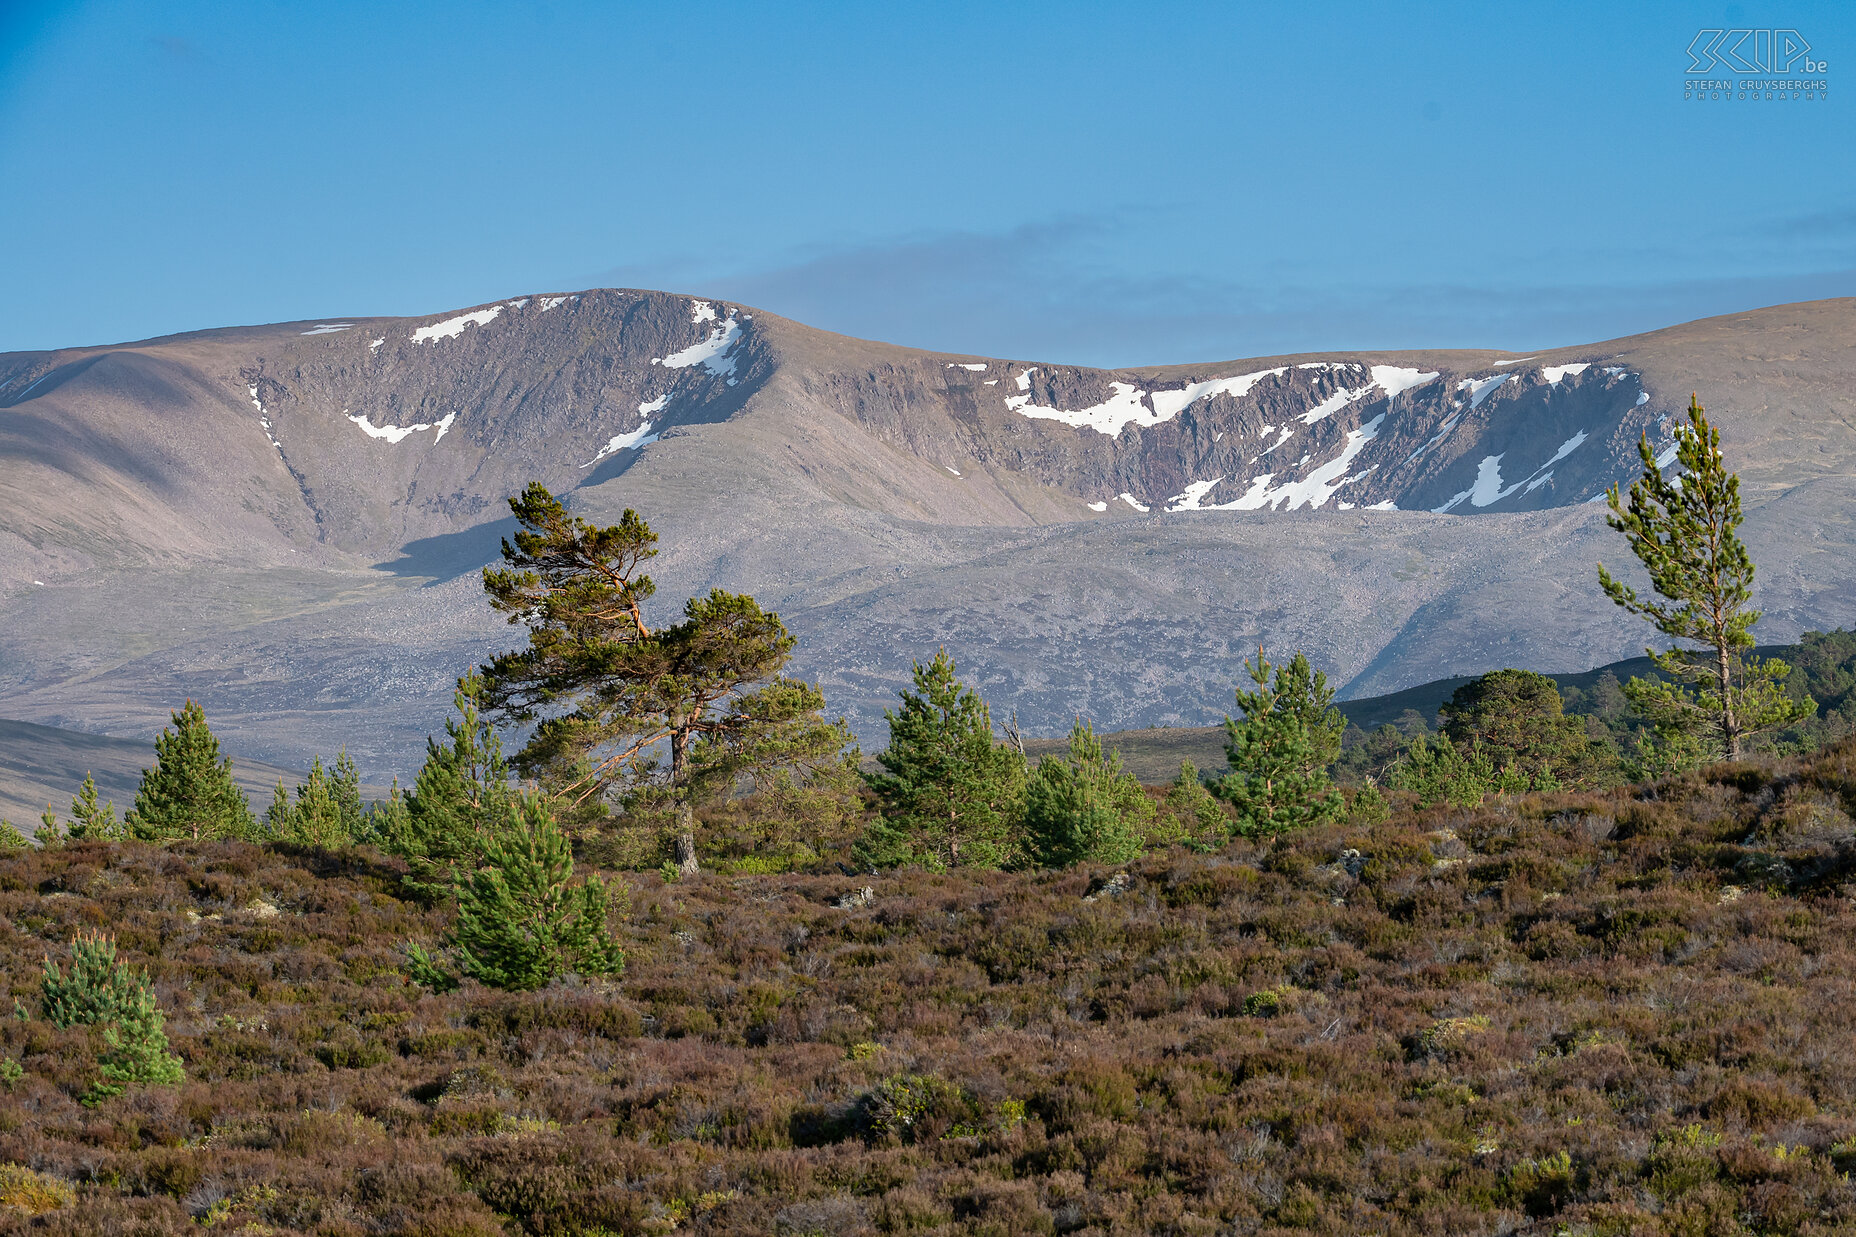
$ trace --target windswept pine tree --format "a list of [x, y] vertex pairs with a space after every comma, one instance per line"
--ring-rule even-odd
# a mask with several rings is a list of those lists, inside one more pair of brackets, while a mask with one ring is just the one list
[[868, 861], [882, 866], [914, 862], [937, 868], [1005, 866], [1020, 855], [1017, 821], [1025, 779], [1025, 762], [1019, 751], [995, 742], [989, 710], [977, 693], [959, 682], [954, 662], [943, 648], [929, 664], [913, 663], [913, 690], [901, 692], [902, 708], [885, 712], [890, 734], [888, 746], [876, 757], [883, 771], [865, 776], [879, 803], [879, 813], [858, 853]]
[[232, 777], [230, 759], [220, 757], [218, 741], [209, 728], [201, 706], [189, 699], [181, 710], [172, 714], [172, 726], [156, 738], [156, 766], [144, 770], [134, 806], [124, 822], [133, 837], [153, 841], [253, 836], [258, 827], [245, 796]]
[[1610, 526], [1626, 535], [1630, 548], [1646, 570], [1657, 597], [1647, 599], [1598, 565], [1601, 587], [1617, 605], [1645, 619], [1666, 637], [1700, 646], [1696, 649], [1647, 650], [1667, 679], [1634, 679], [1624, 688], [1633, 705], [1672, 747], [1681, 748], [1683, 738], [1701, 737], [1714, 756], [1736, 760], [1749, 736], [1790, 724], [1814, 712], [1815, 704], [1790, 698], [1782, 688], [1791, 668], [1781, 660], [1754, 658], [1751, 630], [1762, 614], [1750, 606], [1755, 566], [1736, 530], [1743, 521], [1738, 476], [1726, 469], [1718, 431], [1707, 419], [1696, 395], [1692, 395], [1687, 424], [1676, 428], [1676, 473], [1666, 478], [1645, 436], [1639, 439], [1642, 476], [1629, 487], [1628, 503], [1615, 484], [1607, 493]]
[[618, 525], [597, 527], [573, 515], [543, 485], [533, 484], [509, 503], [521, 527], [503, 546], [504, 567], [484, 569], [484, 588], [492, 606], [528, 629], [528, 647], [502, 654], [482, 668], [485, 712], [535, 728], [513, 763], [569, 805], [630, 794], [635, 807], [666, 807], [676, 864], [685, 874], [698, 870], [694, 810], [704, 788], [717, 782], [699, 777], [695, 754], [702, 745], [737, 773], [792, 765], [814, 758], [817, 692], [779, 675], [795, 643], [781, 622], [748, 596], [717, 590], [686, 602], [682, 621], [653, 629], [642, 611], [656, 587], [641, 567], [656, 554], [656, 536], [636, 513], [627, 509]]

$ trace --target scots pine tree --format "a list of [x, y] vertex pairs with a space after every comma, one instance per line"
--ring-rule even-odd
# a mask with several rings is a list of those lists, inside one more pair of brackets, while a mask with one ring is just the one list
[[1023, 818], [1025, 844], [1033, 861], [1045, 867], [1063, 867], [1082, 862], [1122, 864], [1139, 856], [1156, 812], [1137, 780], [1121, 768], [1119, 752], [1106, 752], [1090, 724], [1079, 717], [1071, 730], [1067, 761], [1046, 755], [1025, 783]]
[[510, 776], [498, 736], [482, 716], [483, 681], [476, 675], [461, 677], [454, 697], [455, 717], [446, 721], [446, 743], [429, 737], [427, 757], [411, 789], [398, 801], [390, 800], [381, 811], [379, 824], [384, 848], [408, 860], [407, 886], [424, 899], [435, 901], [450, 897], [454, 888], [475, 870], [490, 836], [506, 826], [512, 811]]
[[752, 852], [792, 864], [810, 863], [845, 848], [862, 812], [858, 746], [844, 719], [826, 720], [822, 693], [814, 686], [782, 677], [744, 698], [738, 706], [752, 723], [703, 736], [691, 753], [688, 786], [691, 799], [715, 804], [745, 791], [743, 802], [753, 819], [748, 840]]
[[113, 801], [100, 802], [93, 776], [87, 771], [86, 779], [78, 794], [73, 798], [71, 812], [72, 820], [66, 835], [73, 840], [119, 839], [126, 835], [123, 826], [116, 816]]
[[1233, 821], [1219, 801], [1207, 788], [1196, 766], [1188, 759], [1182, 759], [1179, 771], [1168, 789], [1161, 811], [1172, 823], [1168, 840], [1176, 840], [1196, 849], [1215, 849], [1229, 840]]
[[1248, 836], [1268, 836], [1336, 819], [1344, 809], [1344, 799], [1328, 778], [1327, 768], [1337, 757], [1345, 721], [1332, 705], [1333, 694], [1322, 672], [1314, 671], [1304, 654], [1298, 652], [1288, 665], [1271, 666], [1259, 651], [1255, 664], [1245, 663], [1256, 690], [1235, 690], [1241, 719], [1225, 719], [1228, 772], [1218, 785], [1217, 793], [1235, 808], [1237, 831]]
[[181, 711], [172, 714], [172, 730], [166, 729], [156, 739], [156, 766], [144, 770], [134, 805], [124, 822], [132, 837], [155, 841], [253, 836], [258, 828], [245, 796], [232, 777], [230, 758], [221, 759], [217, 740], [208, 727], [201, 706], [188, 699]]
[[120, 1094], [131, 1085], [175, 1085], [185, 1079], [184, 1063], [170, 1051], [163, 1018], [154, 996], [145, 981], [134, 988], [113, 1019], [99, 1026], [105, 1046], [98, 1058], [99, 1076], [84, 1099], [90, 1104]]
[[272, 800], [262, 820], [262, 831], [266, 837], [276, 839], [286, 839], [292, 828], [293, 814], [291, 798], [280, 775], [274, 787]]
[[1512, 766], [1498, 767], [1476, 738], [1461, 747], [1444, 736], [1429, 737], [1418, 733], [1398, 760], [1385, 770], [1387, 787], [1414, 794], [1420, 807], [1446, 803], [1465, 809], [1480, 805], [1489, 794], [1522, 792], [1534, 788], [1534, 782]]
[[360, 800], [358, 770], [344, 749], [338, 754], [332, 770], [326, 769], [317, 756], [305, 781], [296, 788], [294, 804], [289, 801], [280, 779], [265, 819], [265, 831], [276, 840], [333, 850], [352, 843], [362, 828], [363, 808]]
[[1598, 565], [1601, 587], [1616, 604], [1650, 622], [1664, 636], [1701, 646], [1648, 652], [1667, 679], [1633, 679], [1624, 689], [1636, 710], [1662, 735], [1702, 734], [1719, 758], [1738, 759], [1748, 736], [1793, 723], [1815, 710], [1814, 702], [1794, 700], [1782, 688], [1791, 667], [1781, 661], [1750, 656], [1755, 641], [1749, 632], [1761, 614], [1749, 606], [1755, 565], [1736, 531], [1743, 520], [1737, 475], [1726, 470], [1717, 432], [1692, 394], [1687, 424], [1675, 429], [1677, 474], [1666, 479], [1645, 437], [1639, 438], [1643, 475], [1629, 487], [1628, 504], [1615, 484], [1607, 493], [1610, 526], [1626, 535], [1630, 548], [1648, 573], [1657, 597], [1646, 599]]
[[361, 824], [354, 837], [357, 843], [375, 846], [390, 851], [394, 840], [406, 835], [409, 819], [405, 795], [396, 776], [390, 784], [387, 797], [368, 804], [361, 818]]
[[41, 1011], [47, 1019], [60, 1028], [84, 1025], [97, 1027], [104, 1044], [98, 1059], [99, 1075], [84, 1098], [87, 1104], [117, 1095], [132, 1084], [176, 1084], [185, 1077], [182, 1062], [170, 1053], [163, 1019], [145, 974], [118, 961], [115, 940], [100, 933], [81, 933], [72, 941], [70, 970], [67, 974], [49, 956], [45, 959], [41, 993]]
[[1462, 750], [1476, 745], [1497, 769], [1511, 768], [1533, 781], [1545, 775], [1561, 780], [1580, 778], [1589, 762], [1590, 740], [1580, 719], [1566, 716], [1557, 683], [1544, 675], [1517, 669], [1505, 669], [1487, 673], [1457, 688], [1449, 701], [1440, 706], [1444, 733]]
[[716, 590], [685, 603], [683, 621], [653, 630], [641, 609], [656, 587], [641, 567], [656, 554], [656, 536], [636, 513], [627, 509], [617, 526], [597, 527], [573, 516], [544, 486], [533, 484], [509, 503], [521, 527], [503, 547], [504, 567], [484, 569], [484, 587], [491, 606], [528, 628], [528, 647], [500, 655], [482, 669], [486, 711], [535, 728], [514, 763], [519, 771], [537, 778], [570, 807], [614, 795], [666, 810], [677, 864], [684, 873], [696, 872], [695, 807], [702, 792], [693, 758], [698, 744], [720, 744], [775, 768], [793, 754], [778, 741], [773, 706], [758, 698], [763, 691], [789, 694], [795, 684], [778, 676], [795, 643], [778, 618], [747, 596]]
[[903, 690], [901, 710], [886, 710], [890, 743], [877, 757], [882, 772], [864, 775], [879, 804], [879, 816], [859, 848], [860, 856], [875, 865], [917, 862], [933, 868], [975, 867], [996, 868], [1013, 861], [1020, 851], [1016, 828], [1025, 779], [1025, 762], [1017, 750], [995, 743], [989, 710], [981, 698], [957, 679], [955, 664], [943, 648], [930, 664], [913, 663], [913, 691]]
[[529, 792], [518, 797], [510, 822], [485, 839], [481, 867], [458, 886], [458, 913], [451, 944], [464, 973], [489, 986], [518, 991], [533, 990], [570, 971], [585, 975], [606, 975], [622, 969], [624, 955], [607, 930], [610, 891], [596, 875], [571, 884], [574, 868], [570, 848], [544, 796]]
[[71, 961], [68, 975], [47, 955], [44, 962], [40, 1002], [42, 1015], [59, 1028], [102, 1023], [114, 1019], [126, 1003], [136, 982], [134, 974], [118, 962], [115, 940], [101, 933], [80, 932], [70, 944]]

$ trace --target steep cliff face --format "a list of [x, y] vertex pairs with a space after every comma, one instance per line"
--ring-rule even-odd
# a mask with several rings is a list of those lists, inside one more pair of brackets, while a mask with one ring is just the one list
[[1476, 363], [1475, 356], [1444, 354], [1427, 368], [1403, 360], [1283, 358], [1155, 376], [996, 361], [953, 362], [917, 357], [855, 372], [806, 372], [797, 378], [806, 398], [855, 419], [876, 436], [955, 471], [968, 462], [1028, 475], [1107, 511], [1390, 509], [1460, 512], [1533, 510], [1585, 501], [1635, 466], [1637, 441], [1644, 433], [1667, 445], [1666, 413], [1628, 367], [1578, 362], [1544, 365], [1526, 360]]
[[0, 690], [17, 718], [132, 734], [152, 733], [179, 698], [203, 697], [247, 751], [288, 763], [348, 741], [372, 777], [403, 769], [443, 712], [456, 674], [514, 635], [483, 608], [474, 577], [508, 527], [504, 499], [534, 478], [599, 520], [634, 506], [661, 532], [660, 603], [718, 586], [754, 591], [801, 635], [799, 662], [871, 742], [911, 660], [947, 645], [1000, 708], [1055, 733], [1081, 710], [1105, 725], [1200, 723], [1220, 716], [1247, 651], [1307, 649], [1354, 695], [1501, 664], [1572, 670], [1640, 650], [1641, 635], [1596, 593], [1592, 562], [1622, 556], [1592, 499], [1637, 473], [1640, 436], [1662, 453], [1691, 388], [1702, 391], [1747, 482], [1769, 640], [1856, 618], [1856, 301], [1789, 306], [1531, 357], [1465, 351], [1301, 356], [1123, 371], [939, 354], [845, 338], [724, 301], [646, 291], [536, 294], [431, 317], [291, 323], [0, 358]]

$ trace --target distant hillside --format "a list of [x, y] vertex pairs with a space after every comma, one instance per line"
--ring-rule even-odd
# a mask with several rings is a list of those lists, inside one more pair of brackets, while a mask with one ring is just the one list
[[[1181, 759], [1189, 759], [1203, 772], [1226, 767], [1223, 726], [1143, 729], [1102, 734], [1104, 745], [1120, 753], [1124, 765], [1146, 784], [1162, 784], [1176, 777]], [[1437, 726], [1439, 709], [1463, 685], [1477, 676], [1453, 676], [1384, 695], [1339, 702], [1337, 706], [1351, 726], [1370, 732], [1385, 724], [1396, 724], [1413, 712], [1429, 726]], [[1608, 675], [1621, 682], [1651, 673], [1655, 667], [1648, 657], [1637, 657], [1614, 662], [1589, 671], [1549, 675], [1568, 698], [1570, 712], [1582, 711], [1579, 701]], [[1061, 754], [1068, 748], [1065, 739], [1028, 739], [1025, 750], [1034, 760], [1046, 754]], [[1774, 645], [1757, 648], [1757, 656], [1787, 659], [1800, 674], [1798, 645]], [[1846, 691], [1850, 667], [1837, 673], [1837, 685]], [[1827, 703], [1821, 687], [1817, 692], [1820, 704]]]
[[414, 319], [363, 317], [206, 331], [142, 342], [0, 355], [0, 698], [8, 715], [43, 724], [152, 736], [183, 698], [199, 699], [230, 748], [291, 768], [346, 741], [368, 778], [408, 767], [446, 714], [456, 677], [516, 635], [483, 605], [476, 568], [496, 557], [512, 492], [540, 479], [593, 521], [636, 508], [660, 536], [652, 622], [714, 586], [750, 592], [800, 638], [794, 664], [870, 745], [913, 660], [945, 646], [998, 710], [1016, 710], [1028, 733], [1057, 736], [1079, 713], [1110, 729], [1203, 726], [1223, 715], [1244, 657], [1258, 648], [1317, 652], [1343, 696], [1372, 697], [1505, 664], [1561, 673], [1636, 652], [1642, 634], [1597, 591], [1594, 563], [1635, 570], [1594, 496], [1635, 472], [1640, 435], [1662, 453], [1691, 390], [1703, 393], [1745, 487], [1767, 639], [1856, 623], [1856, 299], [1772, 307], [1623, 339], [1512, 355], [1479, 350], [1330, 353], [1104, 372], [1055, 362], [947, 355], [837, 336], [737, 303], [658, 292], [606, 289], [530, 295]]
[[[49, 803], [62, 820], [68, 820], [71, 802], [87, 774], [94, 777], [100, 798], [113, 801], [120, 816], [134, 801], [142, 770], [155, 762], [153, 742], [108, 737], [0, 718], [0, 817], [30, 833], [37, 827], [40, 815]], [[293, 789], [308, 771], [288, 769], [231, 755], [234, 776], [260, 815], [270, 803], [279, 778]], [[363, 789], [365, 798], [383, 797], [387, 788], [370, 786]]]

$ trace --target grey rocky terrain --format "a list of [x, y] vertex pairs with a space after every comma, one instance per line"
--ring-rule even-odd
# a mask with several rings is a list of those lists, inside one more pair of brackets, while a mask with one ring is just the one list
[[131, 344], [0, 355], [0, 717], [146, 739], [184, 696], [200, 699], [231, 749], [293, 769], [345, 742], [372, 781], [412, 770], [461, 670], [518, 637], [483, 606], [476, 575], [509, 527], [504, 499], [534, 477], [598, 520], [634, 506], [660, 534], [658, 617], [709, 586], [749, 591], [780, 612], [801, 640], [797, 663], [872, 746], [911, 661], [945, 644], [994, 705], [1033, 733], [1060, 734], [1079, 712], [1106, 729], [1206, 723], [1225, 713], [1244, 655], [1306, 649], [1352, 697], [1502, 665], [1572, 671], [1640, 652], [1646, 633], [1602, 599], [1592, 564], [1629, 559], [1594, 496], [1634, 475], [1640, 434], [1660, 452], [1692, 389], [1701, 392], [1745, 485], [1768, 643], [1856, 621], [1856, 300], [1812, 302], [1705, 320], [1634, 338], [1526, 355], [1456, 351], [1298, 356], [1123, 371], [939, 354], [829, 335], [745, 306], [662, 293], [605, 290], [524, 297], [424, 319], [350, 319], [211, 331]]

